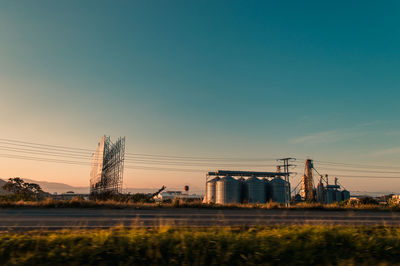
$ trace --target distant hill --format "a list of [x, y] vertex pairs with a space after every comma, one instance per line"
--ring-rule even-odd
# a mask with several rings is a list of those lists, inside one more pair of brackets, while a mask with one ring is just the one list
[[[78, 194], [89, 194], [89, 187], [77, 187], [62, 183], [55, 182], [43, 181], [35, 180], [27, 178], [21, 178], [26, 182], [39, 184], [44, 191], [52, 194], [56, 192], [59, 194], [64, 193], [68, 191], [72, 191]], [[159, 188], [125, 188], [124, 186], [123, 193], [152, 193], [156, 192]], [[202, 194], [204, 192], [197, 188], [191, 188], [190, 193]], [[167, 190], [182, 190], [182, 188], [174, 187], [167, 187], [166, 191]], [[0, 179], [0, 188], [7, 181]], [[0, 189], [0, 190], [0, 195], [5, 192]]]
[[[64, 193], [68, 191], [73, 191], [76, 193], [80, 193], [84, 194], [89, 193], [89, 187], [76, 187], [72, 186], [62, 183], [43, 181], [39, 181], [31, 179], [25, 178], [21, 178], [26, 182], [39, 184], [44, 191], [46, 192], [53, 193], [55, 192], [60, 193]], [[8, 193], [1, 188], [6, 182], [6, 181], [2, 179], [0, 179], [0, 195], [3, 195]]]
[[[78, 194], [85, 194], [89, 193], [89, 187], [77, 187], [62, 183], [45, 181], [35, 180], [27, 178], [21, 178], [26, 182], [39, 184], [44, 191], [47, 192], [52, 193], [50, 194], [55, 193], [55, 192], [59, 194], [64, 193], [68, 191], [72, 191]], [[137, 193], [152, 193], [158, 190], [158, 188], [124, 188], [124, 192]]]
[[68, 191], [72, 191], [79, 194], [85, 194], [89, 193], [89, 187], [75, 187], [67, 184], [55, 182], [42, 181], [25, 178], [22, 179], [26, 182], [39, 184], [44, 191], [46, 192], [53, 193], [55, 192], [60, 193], [64, 193]]
[[0, 180], [0, 195], [4, 195], [7, 193], [3, 188], [2, 190], [2, 186], [7, 182], [1, 179]]

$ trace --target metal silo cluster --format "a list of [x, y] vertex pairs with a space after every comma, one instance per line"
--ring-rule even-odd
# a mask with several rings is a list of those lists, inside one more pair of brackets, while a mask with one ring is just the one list
[[290, 190], [290, 184], [279, 176], [271, 179], [271, 181], [265, 178], [259, 178], [258, 176], [268, 175], [260, 172], [255, 172], [251, 176], [251, 172], [218, 171], [220, 172], [210, 173], [217, 175], [206, 182], [206, 194], [205, 198], [207, 203], [225, 204], [238, 203], [265, 203], [269, 201], [278, 202], [284, 204], [289, 202], [288, 193]]
[[[313, 160], [307, 159], [305, 162], [305, 167], [304, 174], [301, 181], [301, 187], [300, 194], [298, 194], [298, 201], [302, 201], [317, 202], [325, 204], [330, 204], [334, 202], [339, 202], [344, 201], [350, 199], [350, 192], [346, 190], [341, 190], [341, 186], [338, 184], [338, 180], [336, 177], [334, 185], [330, 185], [328, 181], [328, 175], [323, 176], [314, 168]], [[313, 171], [316, 171], [320, 176], [320, 180], [315, 189], [313, 183], [313, 182]]]
[[327, 174], [326, 176], [326, 185], [323, 184], [322, 179], [321, 177], [321, 179], [317, 186], [316, 191], [316, 201], [320, 203], [329, 204], [333, 203], [334, 202], [339, 202], [344, 201], [350, 199], [350, 192], [347, 190], [340, 190], [340, 187], [337, 182], [337, 178], [335, 178], [335, 184], [333, 185], [329, 185], [328, 183]]

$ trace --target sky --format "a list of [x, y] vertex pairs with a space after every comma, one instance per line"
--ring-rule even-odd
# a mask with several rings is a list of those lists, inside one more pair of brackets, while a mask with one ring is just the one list
[[[391, 191], [400, 193], [400, 179], [354, 178], [345, 175], [366, 175], [381, 176], [385, 174], [330, 169], [317, 161], [382, 166], [374, 171], [393, 169], [398, 166], [400, 156], [399, 91], [400, 79], [400, 21], [398, 17], [400, 6], [398, 1], [286, 1], [153, 1], [74, 1], [11, 1], [1, 0], [0, 5], [0, 138], [52, 145], [94, 149], [104, 133], [113, 139], [126, 135], [126, 148], [129, 153], [172, 156], [237, 158], [268, 158], [297, 157], [297, 175], [293, 180], [293, 187], [303, 172], [305, 158], [315, 159], [315, 168], [330, 174], [341, 173], [340, 182], [350, 190], [365, 191]], [[88, 186], [90, 170], [88, 166], [0, 157], [0, 179], [16, 176], [65, 183], [77, 186]], [[125, 169], [124, 185], [128, 187], [182, 187], [187, 184], [204, 190], [205, 172], [164, 171], [151, 169]], [[265, 171], [274, 170], [273, 161], [266, 161]], [[204, 169], [213, 170], [220, 168], [214, 165]], [[0, 154], [12, 154], [0, 148]], [[400, 168], [392, 175], [400, 177]]]

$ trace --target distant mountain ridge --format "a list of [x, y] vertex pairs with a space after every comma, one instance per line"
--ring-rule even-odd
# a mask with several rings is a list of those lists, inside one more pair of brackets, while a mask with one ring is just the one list
[[2, 190], [2, 186], [7, 182], [1, 179], [0, 180], [0, 195], [4, 195], [7, 193], [3, 188]]
[[[23, 178], [23, 180], [30, 183], [34, 183], [39, 184], [44, 191], [51, 193], [64, 193], [68, 191], [72, 191], [78, 194], [89, 194], [89, 187], [77, 187], [62, 183], [45, 181], [40, 181], [27, 178]], [[123, 191], [125, 193], [152, 193], [156, 192], [159, 188], [124, 188]], [[390, 194], [394, 192], [386, 191], [376, 192], [358, 191], [350, 191], [352, 195], [366, 195], [375, 197]], [[3, 179], [0, 179], [0, 196], [8, 193], [1, 188], [7, 181]], [[190, 192], [191, 194], [195, 193], [196, 194], [204, 194], [204, 192], [199, 189], [193, 188]], [[177, 190], [178, 191], [182, 190], [181, 188], [173, 187], [167, 187], [166, 191], [173, 191]]]
[[[89, 187], [77, 187], [62, 183], [56, 182], [43, 181], [35, 180], [28, 178], [21, 178], [26, 182], [39, 184], [44, 191], [52, 194], [56, 193], [60, 194], [68, 191], [72, 191], [78, 194], [89, 194]], [[152, 193], [156, 192], [159, 188], [124, 188], [123, 191], [125, 193]], [[1, 188], [7, 181], [0, 179], [0, 195], [5, 192]], [[181, 188], [171, 187], [166, 190], [182, 190]], [[202, 193], [202, 191], [194, 190], [190, 193]]]
[[[73, 191], [80, 194], [80, 193], [84, 194], [89, 193], [89, 187], [76, 187], [61, 183], [56, 182], [40, 181], [27, 178], [21, 178], [26, 182], [39, 184], [45, 192], [54, 193], [64, 193], [68, 191]], [[1, 186], [2, 187], [6, 182], [6, 180], [0, 179], [0, 196], [2, 192]]]
[[43, 181], [35, 180], [27, 178], [22, 179], [26, 182], [39, 184], [44, 191], [51, 193], [64, 193], [68, 191], [72, 191], [79, 194], [85, 194], [89, 193], [89, 187], [75, 187], [67, 184], [55, 182]]

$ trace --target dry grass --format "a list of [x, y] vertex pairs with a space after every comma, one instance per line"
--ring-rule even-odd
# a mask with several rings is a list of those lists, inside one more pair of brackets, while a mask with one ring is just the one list
[[265, 204], [228, 204], [224, 205], [210, 204], [206, 204], [199, 202], [189, 202], [175, 201], [171, 203], [163, 203], [159, 202], [153, 203], [145, 203], [121, 202], [112, 200], [106, 201], [100, 201], [84, 200], [79, 198], [75, 198], [71, 200], [60, 200], [48, 199], [41, 201], [29, 202], [31, 201], [0, 201], [0, 208], [94, 208], [117, 209], [142, 209], [165, 208], [202, 208], [225, 209], [274, 209], [297, 210], [301, 210], [305, 209], [310, 210], [333, 210], [337, 211], [344, 210], [363, 210], [386, 211], [400, 211], [400, 205], [375, 205], [353, 204], [336, 203], [327, 205], [316, 203], [301, 203], [293, 204], [289, 207], [275, 202], [269, 202]]

